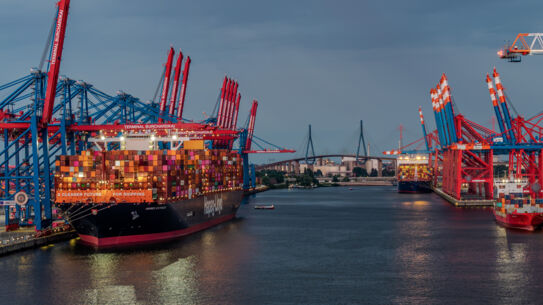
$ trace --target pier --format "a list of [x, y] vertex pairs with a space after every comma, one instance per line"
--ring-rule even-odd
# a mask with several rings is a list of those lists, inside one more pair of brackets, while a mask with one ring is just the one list
[[45, 246], [77, 237], [76, 233], [73, 229], [68, 230], [52, 229], [47, 236], [36, 237], [36, 232], [34, 227], [21, 228], [15, 231], [6, 232], [6, 228], [2, 226], [0, 229], [0, 256], [7, 255], [16, 252], [35, 248]]
[[473, 200], [465, 199], [457, 199], [446, 193], [440, 188], [436, 187], [433, 187], [432, 190], [441, 197], [449, 202], [453, 205], [459, 207], [492, 207], [493, 205], [493, 200], [477, 199]]

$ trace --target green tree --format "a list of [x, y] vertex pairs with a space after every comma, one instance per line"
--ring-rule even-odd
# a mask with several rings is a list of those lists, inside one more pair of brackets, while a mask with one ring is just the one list
[[354, 168], [353, 169], [353, 174], [357, 177], [367, 177], [368, 175], [368, 174], [365, 168], [360, 167], [356, 167]]
[[376, 168], [372, 169], [370, 176], [371, 177], [377, 177], [378, 175], [378, 173], [376, 169], [374, 169]]
[[345, 176], [342, 180], [342, 182], [349, 182], [350, 181], [349, 177]]
[[322, 171], [319, 169], [315, 172], [315, 176], [318, 177], [322, 177], [323, 175]]
[[383, 169], [382, 175], [385, 177], [391, 177], [395, 176], [395, 171], [393, 170]]
[[284, 175], [285, 177], [285, 172], [273, 170], [264, 170], [256, 173], [257, 178], [258, 177], [265, 177], [265, 176], [269, 178], [269, 183], [277, 183], [282, 184], [285, 180]]
[[339, 182], [339, 180], [337, 175], [334, 175], [332, 181], [333, 182]]
[[301, 184], [304, 186], [309, 186], [311, 185], [313, 181], [312, 177], [311, 177], [308, 175], [304, 175], [302, 178]]
[[299, 185], [306, 186], [310, 186], [313, 184], [317, 185], [319, 184], [318, 180], [314, 177], [314, 173], [310, 169], [306, 169], [302, 175], [296, 177], [296, 181]]

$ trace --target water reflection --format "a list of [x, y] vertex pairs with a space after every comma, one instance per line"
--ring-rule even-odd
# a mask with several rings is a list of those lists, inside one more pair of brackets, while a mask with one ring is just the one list
[[68, 242], [63, 250], [63, 255], [55, 255], [52, 263], [56, 266], [57, 276], [69, 281], [54, 281], [54, 290], [61, 291], [55, 296], [67, 304], [180, 304], [198, 304], [205, 300], [219, 299], [224, 290], [221, 280], [238, 271], [235, 269], [242, 267], [253, 239], [240, 230], [244, 220], [240, 218], [203, 232], [166, 244], [127, 249], [96, 250], [77, 243], [75, 240]]
[[[333, 188], [297, 191], [278, 190], [259, 194], [240, 208], [239, 219], [168, 244], [124, 250], [97, 251], [80, 245], [74, 240], [41, 250], [21, 252], [0, 259], [0, 297], [25, 304], [322, 304], [494, 304], [539, 303], [543, 279], [543, 236], [541, 232], [526, 233], [504, 229], [495, 224], [490, 210], [456, 208], [432, 194], [404, 196], [396, 193], [393, 188], [344, 188]], [[270, 211], [254, 210], [251, 205], [275, 203], [277, 209]]]
[[401, 202], [402, 206], [407, 207], [413, 207], [419, 209], [423, 209], [429, 206], [430, 204], [430, 202], [425, 200], [415, 200], [411, 201], [403, 201]]
[[531, 232], [526, 232], [511, 230], [495, 225], [495, 244], [496, 248], [495, 265], [495, 279], [499, 286], [499, 291], [505, 292], [499, 303], [502, 304], [511, 304], [512, 302], [529, 303], [526, 297], [515, 292], [522, 290], [523, 286], [530, 282], [530, 274], [532, 269], [527, 258], [527, 245], [523, 243], [514, 242], [515, 236], [525, 233], [531, 234]]
[[163, 268], [152, 272], [156, 295], [157, 304], [178, 304], [182, 303], [187, 304], [195, 304], [197, 303], [196, 299], [199, 294], [196, 282], [198, 278], [198, 274], [195, 269], [195, 257], [191, 256], [192, 257], [178, 259], [177, 261], [164, 267]]
[[401, 205], [405, 208], [398, 212], [399, 213], [408, 215], [413, 213], [419, 217], [406, 217], [402, 221], [397, 223], [395, 231], [398, 237], [394, 238], [397, 244], [395, 251], [395, 256], [394, 263], [397, 267], [398, 276], [402, 279], [402, 285], [397, 288], [399, 292], [398, 296], [392, 302], [398, 304], [402, 303], [429, 304], [436, 302], [431, 298], [430, 293], [432, 288], [428, 285], [428, 281], [432, 278], [433, 266], [432, 264], [435, 259], [428, 250], [431, 246], [430, 236], [432, 231], [432, 224], [427, 215], [419, 214], [420, 212], [430, 208], [430, 202], [425, 200], [413, 200], [411, 201], [402, 201]]

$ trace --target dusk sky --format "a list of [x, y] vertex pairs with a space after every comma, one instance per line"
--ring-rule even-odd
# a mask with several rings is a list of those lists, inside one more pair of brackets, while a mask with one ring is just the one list
[[[417, 106], [422, 105], [429, 131], [435, 128], [429, 92], [443, 73], [447, 74], [457, 109], [471, 120], [490, 127], [493, 113], [484, 77], [495, 66], [501, 74], [506, 91], [519, 113], [528, 117], [543, 110], [543, 106], [539, 101], [543, 62], [543, 56], [524, 57], [521, 63], [510, 63], [497, 58], [496, 51], [520, 32], [539, 32], [543, 30], [543, 21], [539, 15], [543, 10], [542, 1], [230, 1], [90, 1], [72, 0], [69, 17], [61, 74], [86, 81], [110, 95], [120, 89], [144, 100], [152, 99], [170, 44], [192, 58], [184, 117], [199, 120], [203, 111], [210, 113], [217, 99], [222, 79], [226, 74], [239, 81], [242, 98], [239, 123], [245, 122], [252, 99], [260, 101], [254, 134], [275, 144], [300, 150], [307, 131], [307, 124], [312, 124], [316, 153], [354, 152], [357, 143], [359, 121], [363, 119], [372, 156], [398, 146], [399, 124], [406, 126], [405, 143], [422, 137]], [[0, 15], [0, 34], [2, 38], [0, 85], [28, 74], [30, 68], [38, 66], [55, 10], [54, 0], [14, 1], [3, 0]], [[257, 156], [256, 161], [285, 159], [286, 155]]]

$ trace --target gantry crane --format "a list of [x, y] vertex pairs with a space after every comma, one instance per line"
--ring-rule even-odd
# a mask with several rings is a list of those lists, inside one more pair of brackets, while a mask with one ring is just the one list
[[530, 55], [543, 55], [543, 33], [519, 33], [511, 45], [505, 45], [502, 49], [497, 52], [498, 56], [503, 59], [506, 59], [510, 62], [521, 62], [521, 56]]
[[[229, 149], [243, 130], [251, 129], [249, 144], [252, 140], [256, 108], [251, 113], [253, 122], [243, 129], [236, 128], [241, 94], [237, 93], [238, 83], [225, 78], [222, 95], [220, 123], [186, 123], [182, 121], [183, 108], [191, 59], [186, 57], [180, 91], [178, 87], [183, 54], [179, 53], [174, 71], [173, 88], [170, 94], [172, 65], [175, 52], [172, 46], [169, 51], [164, 76], [161, 82], [162, 92], [159, 105], [145, 103], [127, 93], [119, 91], [116, 96], [108, 95], [84, 81], [76, 81], [66, 77], [59, 77], [70, 0], [60, 0], [55, 18], [55, 29], [52, 33], [49, 61], [47, 73], [32, 68], [30, 74], [0, 86], [0, 157], [0, 204], [7, 209], [17, 208], [17, 219], [23, 219], [26, 223], [35, 225], [37, 230], [48, 227], [52, 219], [52, 169], [55, 165], [55, 157], [59, 155], [76, 154], [97, 145], [95, 139], [108, 140], [106, 149], [121, 149], [124, 135], [136, 134], [141, 135], [149, 134], [150, 139], [168, 136], [171, 140], [170, 146], [183, 139], [200, 139], [219, 144]], [[273, 150], [253, 151], [247, 150], [247, 135], [240, 144], [242, 154], [261, 152], [278, 152]], [[13, 204], [21, 193], [27, 196], [23, 204]], [[118, 142], [113, 141], [109, 137], [118, 137]], [[229, 86], [226, 92], [226, 80]], [[243, 165], [248, 168], [248, 162]]]

